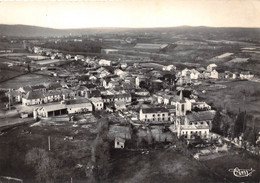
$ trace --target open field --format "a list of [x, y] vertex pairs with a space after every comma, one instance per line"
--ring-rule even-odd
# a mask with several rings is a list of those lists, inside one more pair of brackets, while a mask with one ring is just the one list
[[[256, 124], [255, 122], [256, 127], [260, 128], [260, 83], [249, 81], [232, 81], [230, 82], [219, 83], [218, 85], [199, 86], [195, 87], [198, 91], [206, 90], [206, 93], [199, 93], [200, 99], [201, 100], [213, 104], [214, 107], [220, 107], [225, 108], [235, 113], [238, 113], [239, 109], [242, 111], [246, 110], [247, 114], [249, 114], [253, 115], [255, 119]], [[245, 97], [245, 101], [244, 98], [243, 92], [246, 92]], [[251, 126], [252, 124], [251, 123], [247, 124], [247, 125]], [[225, 87], [218, 87], [222, 85]]]
[[[19, 75], [23, 73], [22, 72], [11, 70], [6, 70], [0, 69], [0, 82], [5, 80]], [[0, 85], [1, 87], [1, 83]]]
[[148, 154], [146, 150], [133, 152], [116, 151], [112, 157], [113, 158], [114, 168], [111, 174], [112, 182], [132, 182], [130, 183], [139, 182], [208, 182], [222, 182], [231, 181], [240, 182], [241, 179], [234, 177], [232, 173], [227, 170], [237, 167], [242, 168], [252, 168], [256, 171], [252, 177], [248, 177], [242, 180], [249, 181], [255, 181], [259, 180], [259, 176], [256, 172], [260, 170], [260, 165], [256, 160], [243, 153], [243, 157], [241, 159], [239, 155], [235, 155], [227, 153], [227, 155], [213, 160], [207, 160], [202, 162], [189, 158], [182, 154], [171, 149], [163, 149], [159, 150], [149, 150]]
[[50, 81], [54, 79], [53, 77], [41, 75], [33, 74], [28, 74], [17, 77], [13, 79], [6, 81], [2, 83], [0, 83], [0, 88], [12, 88], [17, 89], [22, 86], [29, 85], [38, 85], [42, 83]]

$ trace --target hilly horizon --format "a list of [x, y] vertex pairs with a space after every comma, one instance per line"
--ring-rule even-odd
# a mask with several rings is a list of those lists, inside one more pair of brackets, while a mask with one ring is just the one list
[[210, 31], [222, 30], [239, 32], [242, 31], [245, 33], [251, 32], [256, 33], [260, 33], [260, 28], [255, 28], [233, 27], [218, 27], [196, 26], [187, 26], [187, 25], [172, 27], [157, 27], [141, 28], [119, 27], [100, 27], [78, 28], [71, 28], [61, 29], [44, 27], [28, 25], [16, 24], [12, 25], [8, 24], [0, 24], [0, 35], [2, 36], [25, 37], [55, 37], [70, 36], [70, 35], [74, 36], [78, 36], [86, 34], [103, 33], [113, 33], [125, 31], [132, 31], [136, 32], [149, 31], [175, 31], [179, 32], [180, 30], [195, 31], [204, 31], [206, 30], [212, 32]]

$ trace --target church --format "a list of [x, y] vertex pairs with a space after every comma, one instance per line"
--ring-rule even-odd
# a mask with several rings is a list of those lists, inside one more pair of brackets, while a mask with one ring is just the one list
[[197, 137], [195, 136], [199, 136], [204, 139], [209, 138], [209, 134], [212, 127], [212, 121], [215, 115], [215, 111], [213, 110], [197, 112], [191, 112], [187, 113], [187, 101], [183, 98], [183, 94], [181, 90], [179, 99], [176, 103], [176, 110], [175, 123], [168, 128], [173, 132], [178, 134], [176, 135], [179, 137], [183, 136], [187, 139], [191, 139]]

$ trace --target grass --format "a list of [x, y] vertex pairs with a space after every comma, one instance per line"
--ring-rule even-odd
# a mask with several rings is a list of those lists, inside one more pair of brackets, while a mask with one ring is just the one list
[[[0, 82], [3, 81], [7, 80], [8, 79], [19, 75], [23, 73], [22, 72], [11, 70], [6, 70], [0, 69]], [[1, 87], [1, 83], [0, 85]]]
[[[206, 161], [205, 164], [211, 171], [215, 171], [217, 173], [221, 176], [232, 182], [257, 182], [260, 180], [260, 176], [259, 172], [260, 168], [259, 160], [256, 159], [251, 157], [243, 152], [240, 152], [235, 155], [230, 155], [215, 159]], [[234, 176], [232, 172], [229, 172], [229, 169], [233, 169], [237, 167], [241, 169], [251, 169], [251, 168], [255, 170], [255, 172], [253, 172], [252, 176], [242, 178], [238, 178]]]
[[[32, 167], [27, 166], [24, 160], [26, 153], [30, 151], [33, 148], [40, 148], [48, 151], [48, 136], [52, 137], [51, 138], [51, 153], [54, 154], [55, 159], [58, 160], [60, 166], [58, 171], [62, 171], [63, 175], [61, 178], [61, 182], [69, 182], [72, 175], [74, 181], [79, 180], [85, 180], [84, 168], [79, 170], [74, 167], [78, 164], [82, 164], [84, 167], [89, 162], [91, 154], [91, 147], [92, 143], [96, 136], [96, 134], [93, 134], [86, 129], [80, 128], [73, 128], [72, 124], [66, 123], [62, 124], [57, 126], [48, 125], [31, 127], [25, 126], [13, 129], [6, 134], [0, 136], [0, 169], [1, 175], [16, 177], [25, 180], [25, 182], [35, 182], [35, 174]], [[73, 136], [75, 139], [66, 141], [64, 139], [65, 136]], [[24, 133], [23, 134], [24, 130], [31, 132], [32, 133]]]
[[209, 171], [202, 166], [196, 160], [188, 158], [181, 154], [172, 150], [160, 149], [162, 150], [150, 150], [148, 154], [143, 154], [139, 151], [140, 152], [135, 152], [117, 151], [113, 152], [112, 161], [114, 165], [112, 172], [110, 177], [112, 182], [214, 182], [223, 180], [219, 177], [217, 178]]
[[[259, 119], [260, 117], [260, 95], [258, 95], [260, 91], [260, 84], [256, 82], [248, 81], [230, 81], [232, 82], [219, 83], [222, 85], [226, 86], [226, 88], [217, 87], [203, 86], [199, 86], [195, 87], [195, 89], [200, 90], [206, 90], [206, 93], [201, 93], [200, 91], [199, 96], [201, 101], [205, 101], [208, 103], [212, 103], [215, 107], [219, 108], [217, 107], [225, 108], [234, 113], [238, 113], [239, 109], [242, 111], [245, 110], [248, 112], [246, 113], [252, 115], [256, 118], [254, 119]], [[245, 104], [244, 101], [244, 97], [242, 91], [246, 90], [247, 93], [245, 99]], [[260, 124], [259, 120], [256, 120], [256, 127], [260, 128]], [[252, 122], [247, 125], [252, 126]]]
[[12, 88], [17, 89], [22, 86], [31, 85], [38, 85], [42, 83], [47, 82], [51, 80], [55, 79], [55, 78], [48, 76], [33, 74], [26, 74], [4, 82], [0, 84], [0, 87], [7, 88]]

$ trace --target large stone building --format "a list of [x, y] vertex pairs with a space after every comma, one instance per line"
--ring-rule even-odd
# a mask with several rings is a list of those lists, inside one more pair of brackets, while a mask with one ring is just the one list
[[164, 122], [171, 121], [171, 113], [170, 115], [169, 110], [163, 107], [151, 107], [147, 108], [141, 108], [139, 114], [139, 118], [141, 121], [150, 122]]

